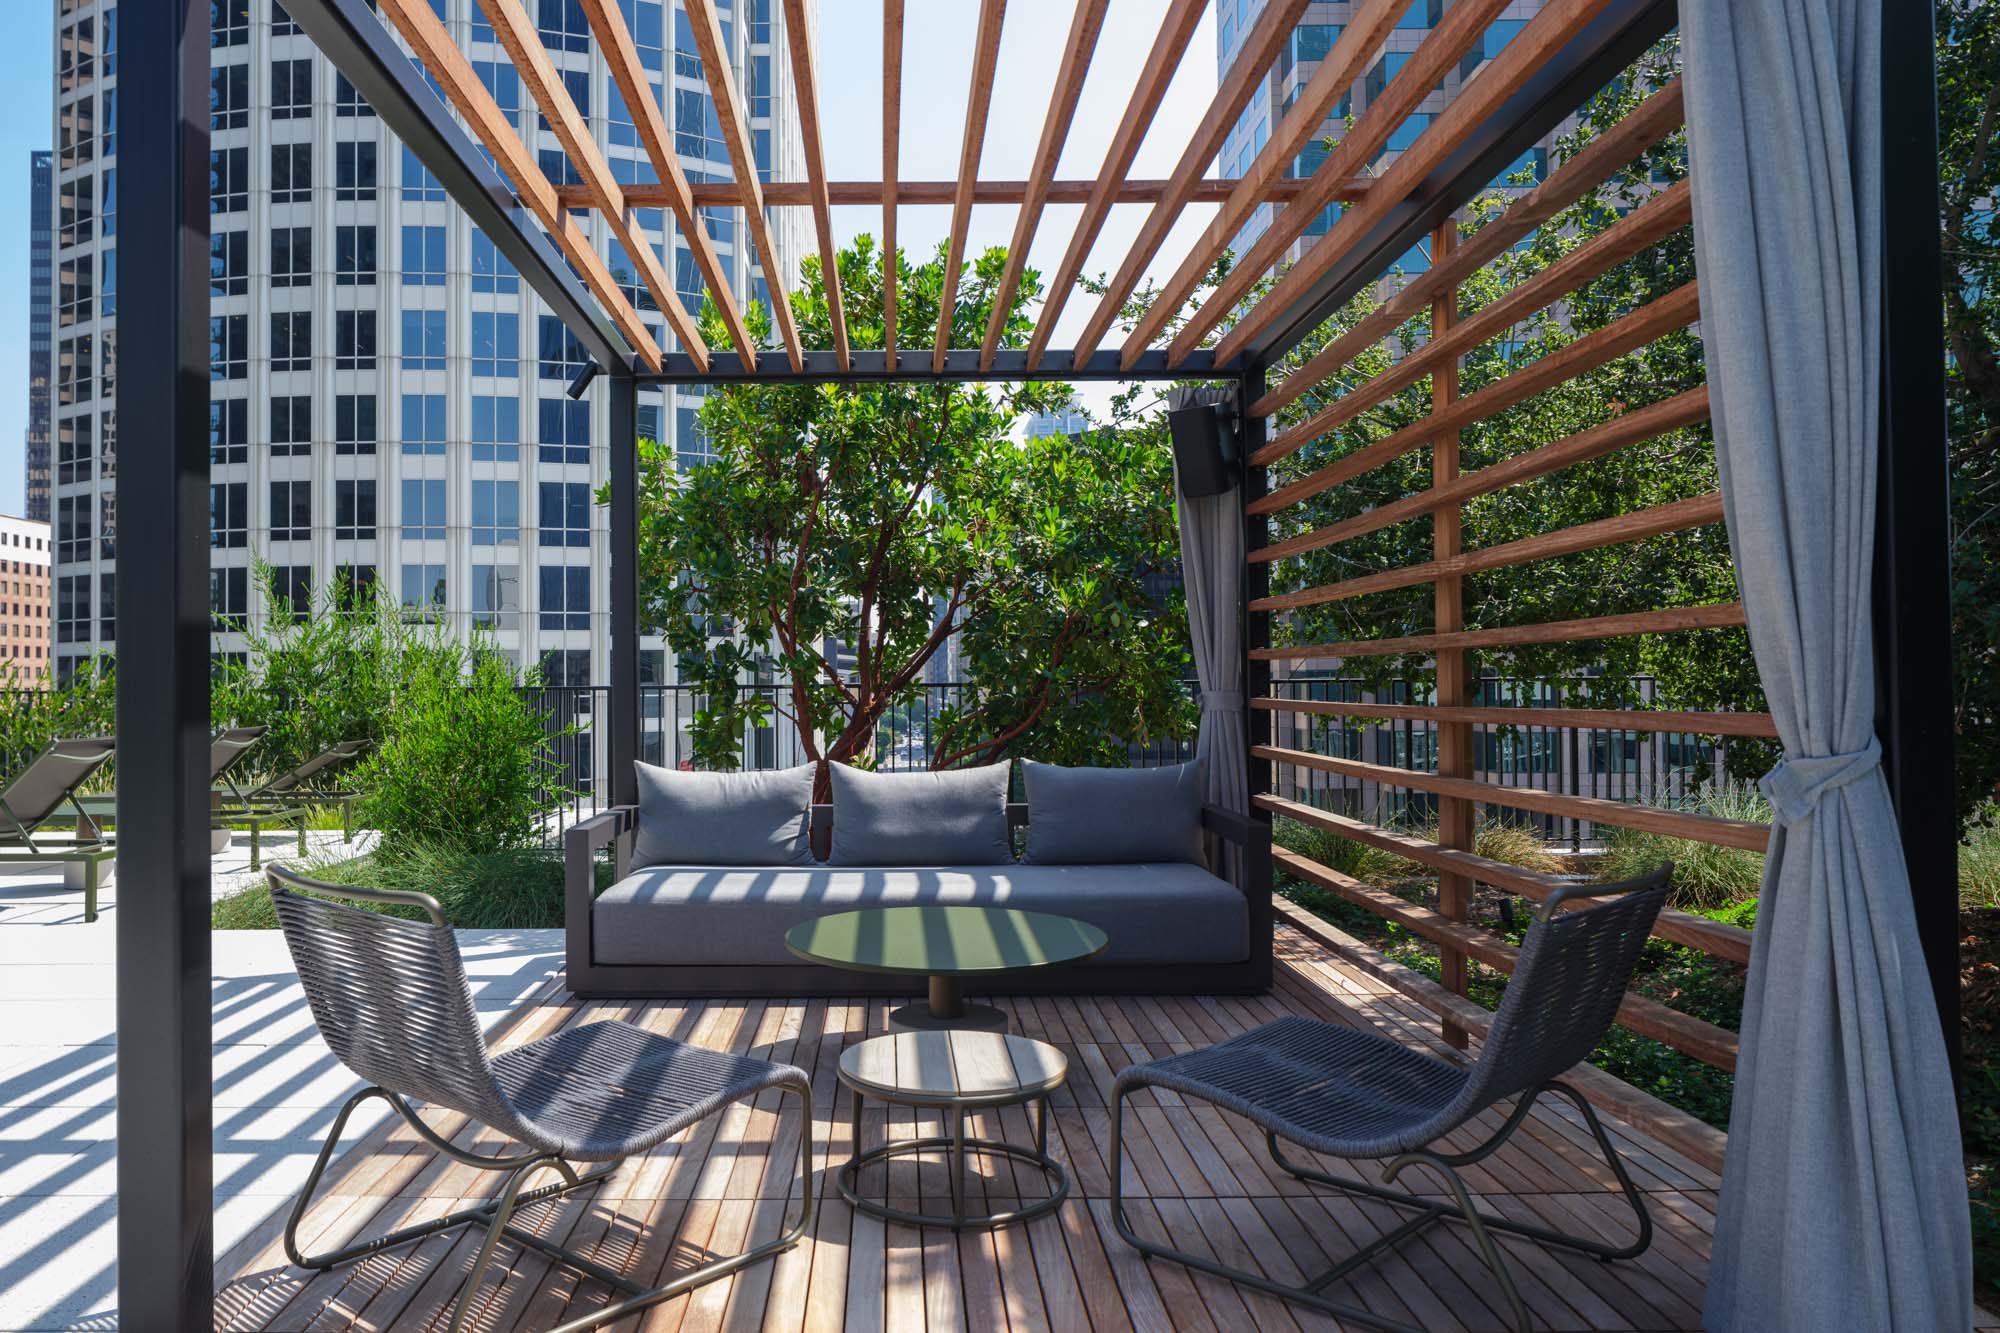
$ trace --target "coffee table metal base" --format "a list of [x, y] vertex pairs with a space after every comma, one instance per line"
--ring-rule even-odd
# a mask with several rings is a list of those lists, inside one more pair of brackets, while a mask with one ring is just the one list
[[891, 1023], [908, 1030], [962, 1029], [1004, 1032], [1008, 1026], [1006, 1014], [989, 1005], [967, 1003], [964, 999], [961, 979], [955, 975], [939, 974], [928, 977], [927, 1001], [904, 1005], [892, 1011], [889, 1016]]
[[[869, 1215], [889, 1221], [918, 1226], [939, 1226], [957, 1229], [994, 1227], [1033, 1219], [1055, 1210], [1068, 1195], [1069, 1179], [1065, 1168], [1046, 1153], [1048, 1102], [1040, 1098], [1036, 1108], [1036, 1141], [1033, 1147], [964, 1134], [964, 1109], [944, 1107], [945, 1118], [952, 1128], [951, 1134], [891, 1141], [860, 1151], [862, 1096], [854, 1092], [851, 1131], [858, 1152], [837, 1170], [835, 1180], [840, 1193], [852, 1206]], [[859, 1170], [870, 1163], [937, 1150], [945, 1151], [951, 1182], [952, 1213], [946, 1214], [907, 1210], [858, 1194], [856, 1187]], [[1041, 1168], [1050, 1180], [1050, 1194], [1015, 1209], [977, 1214], [965, 1213], [965, 1157], [968, 1150], [1000, 1155]]]

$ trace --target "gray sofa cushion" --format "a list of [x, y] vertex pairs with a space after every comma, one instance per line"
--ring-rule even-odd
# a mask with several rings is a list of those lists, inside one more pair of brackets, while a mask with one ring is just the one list
[[1042, 865], [1177, 861], [1202, 862], [1201, 816], [1205, 786], [1201, 760], [1177, 766], [1144, 769], [1070, 768], [1024, 761], [1029, 821], [1025, 862]]
[[1248, 914], [1244, 894], [1196, 865], [1178, 864], [1072, 866], [961, 866], [934, 868], [801, 867], [783, 868], [656, 866], [629, 874], [599, 896], [593, 907], [594, 957], [603, 964], [797, 964], [782, 939], [790, 926], [818, 916], [865, 906], [967, 903], [1053, 912], [1090, 922], [1105, 931], [1110, 943], [1099, 961], [1112, 964], [1215, 963], [1240, 961], [1248, 956]]
[[810, 816], [814, 771], [812, 764], [779, 771], [735, 773], [683, 772], [636, 762], [639, 809], [632, 856], [632, 865], [689, 864], [764, 866], [811, 865]]
[[[1009, 770], [1007, 764], [937, 772], [871, 773], [842, 764], [831, 764], [832, 832], [828, 864], [846, 866], [927, 866], [1012, 864], [1013, 856], [1006, 811]], [[683, 863], [696, 863], [697, 858], [683, 857]]]

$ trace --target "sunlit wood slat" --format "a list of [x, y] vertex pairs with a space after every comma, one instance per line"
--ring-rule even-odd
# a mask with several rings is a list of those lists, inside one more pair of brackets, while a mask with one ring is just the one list
[[837, 363], [843, 371], [851, 366], [848, 334], [845, 324], [836, 248], [833, 236], [823, 154], [817, 75], [813, 55], [814, 43], [804, 0], [784, 0], [786, 34], [799, 112], [803, 154], [830, 325]]
[[896, 370], [898, 359], [897, 324], [897, 287], [898, 283], [897, 216], [899, 203], [901, 74], [904, 34], [904, 0], [884, 0], [883, 44], [881, 201], [883, 212], [882, 240], [884, 341], [886, 369]]
[[1007, 0], [982, 0], [962, 139], [957, 193], [954, 198], [932, 362], [933, 372], [943, 371], [952, 338], [954, 314], [975, 183], [984, 146]]
[[1741, 602], [1730, 602], [1616, 614], [1558, 622], [1254, 649], [1248, 655], [1256, 660], [1297, 661], [1376, 656], [1399, 656], [1434, 653], [1438, 650], [1574, 642], [1643, 634], [1739, 627], [1745, 623]]
[[[893, 186], [895, 199], [902, 205], [949, 206], [956, 199], [957, 180], [854, 180], [828, 180], [826, 194], [833, 206], [880, 206]], [[1020, 205], [1028, 200], [1032, 182], [1025, 179], [981, 178], [973, 183], [973, 204]], [[1159, 178], [1127, 178], [1116, 182], [1109, 201], [1115, 204], [1155, 204], [1165, 197], [1172, 182]], [[732, 180], [689, 182], [691, 201], [698, 207], [741, 207], [743, 194]], [[815, 193], [806, 181], [762, 182], [761, 196], [766, 207], [810, 207]], [[1087, 203], [1097, 182], [1093, 179], [1053, 179], [1046, 188], [1043, 205]], [[1239, 185], [1239, 178], [1201, 177], [1190, 186], [1188, 203], [1224, 203]], [[636, 207], [665, 207], [673, 204], [669, 189], [663, 184], [633, 183], [622, 186], [628, 203]], [[1310, 180], [1278, 177], [1259, 190], [1261, 201], [1286, 203], [1302, 196]], [[1364, 176], [1350, 178], [1334, 187], [1336, 200], [1357, 201], [1372, 187], [1372, 179]], [[558, 185], [557, 195], [567, 207], [592, 207], [590, 195], [582, 186]]]

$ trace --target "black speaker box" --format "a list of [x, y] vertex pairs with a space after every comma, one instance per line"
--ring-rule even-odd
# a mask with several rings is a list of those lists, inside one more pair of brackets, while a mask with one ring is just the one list
[[1193, 498], [1223, 493], [1235, 485], [1237, 460], [1232, 408], [1222, 404], [1200, 404], [1170, 411], [1168, 419], [1181, 494]]

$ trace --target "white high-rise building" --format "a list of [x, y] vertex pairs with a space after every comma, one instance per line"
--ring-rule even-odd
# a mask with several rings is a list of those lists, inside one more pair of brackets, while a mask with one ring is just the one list
[[[523, 663], [542, 660], [554, 685], [606, 682], [608, 518], [593, 496], [608, 474], [608, 404], [599, 390], [573, 402], [564, 393], [583, 360], [564, 329], [274, 0], [216, 0], [211, 63], [211, 590], [217, 620], [267, 615], [251, 566], [268, 562], [289, 599], [317, 593], [332, 583], [371, 584], [457, 629], [490, 625], [501, 648]], [[116, 463], [121, 433], [113, 417], [117, 299], [116, 5], [110, 0], [56, 0], [55, 631], [58, 671], [112, 648], [115, 635]], [[688, 20], [674, 0], [621, 0], [691, 181], [729, 179], [731, 169]], [[803, 175], [790, 82], [778, 77], [785, 41], [778, 0], [717, 0], [765, 179]], [[657, 180], [577, 0], [524, 0], [550, 54], [621, 181]], [[430, 0], [550, 177], [564, 184], [567, 160], [473, 0]], [[639, 431], [699, 458], [698, 389], [642, 389]], [[735, 209], [707, 209], [708, 227], [741, 301], [768, 299], [761, 269]], [[703, 278], [669, 213], [638, 211], [686, 305], [699, 306]], [[600, 216], [579, 219], [667, 348], [671, 335]], [[805, 222], [773, 210], [789, 287]], [[667, 680], [664, 646], [648, 643], [644, 678]], [[124, 448], [155, 447], [146, 422], [125, 422]], [[242, 652], [242, 636], [218, 629], [215, 652]]]

